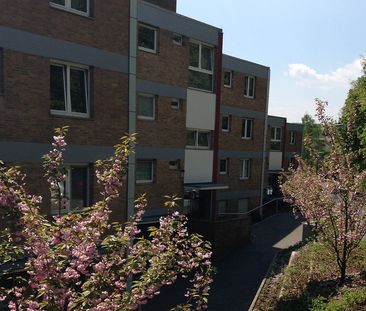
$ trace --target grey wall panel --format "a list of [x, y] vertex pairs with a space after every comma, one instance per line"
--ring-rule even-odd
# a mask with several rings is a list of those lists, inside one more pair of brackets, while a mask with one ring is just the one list
[[303, 125], [298, 123], [288, 123], [287, 125], [287, 129], [291, 131], [303, 132]]
[[[33, 143], [22, 143], [0, 142], [0, 159], [6, 162], [20, 162], [37, 163], [42, 161], [42, 156], [50, 151], [51, 145], [47, 144]], [[68, 145], [64, 154], [65, 162], [74, 163], [87, 163], [94, 162], [99, 159], [104, 159], [112, 155], [114, 151], [114, 147], [78, 145]]]
[[58, 59], [71, 62], [93, 66], [105, 69], [124, 73], [128, 73], [128, 57], [124, 55], [119, 54], [62, 40], [36, 34], [17, 29], [0, 26], [0, 46], [4, 47], [4, 48], [24, 53], [45, 57], [52, 59]]
[[234, 57], [227, 55], [223, 54], [223, 68], [242, 73], [252, 75], [263, 78], [267, 79], [270, 68], [265, 66]]
[[221, 105], [220, 108], [220, 112], [223, 114], [227, 114], [240, 117], [245, 117], [259, 119], [264, 119], [265, 117], [265, 112], [261, 112], [245, 109], [234, 107], [229, 106], [225, 105]]
[[259, 190], [252, 190], [250, 191], [238, 191], [218, 192], [217, 195], [217, 200], [227, 200], [242, 199], [254, 197], [259, 197], [261, 193]]
[[286, 118], [273, 116], [268, 116], [268, 125], [269, 125], [273, 127], [280, 127], [285, 126], [286, 122]]
[[184, 159], [185, 151], [185, 149], [165, 148], [160, 148], [146, 147], [137, 145], [136, 148], [136, 158], [139, 159], [152, 159], [169, 160]]
[[174, 86], [169, 85], [151, 81], [141, 80], [137, 79], [137, 92], [154, 94], [155, 95], [166, 96], [176, 98], [186, 99], [187, 97], [187, 89], [182, 87]]
[[217, 28], [192, 19], [186, 17], [167, 10], [161, 9], [158, 7], [150, 4], [140, 0], [138, 2], [138, 21], [145, 23], [187, 36], [187, 37], [199, 40], [210, 44], [217, 45], [218, 43], [218, 33], [222, 30]]
[[219, 157], [222, 158], [234, 158], [241, 159], [239, 158], [246, 159], [261, 159], [263, 155], [263, 152], [261, 151], [256, 152], [254, 151], [244, 151], [226, 150], [219, 150]]

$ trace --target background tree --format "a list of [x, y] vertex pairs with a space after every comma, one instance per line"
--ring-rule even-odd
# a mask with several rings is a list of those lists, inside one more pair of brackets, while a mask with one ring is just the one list
[[[340, 276], [339, 283], [343, 285], [346, 278], [348, 260], [366, 233], [366, 194], [365, 190], [366, 170], [360, 173], [355, 162], [355, 155], [344, 143], [336, 126], [336, 122], [324, 114], [324, 103], [317, 100], [317, 116], [323, 129], [324, 135], [330, 146], [329, 154], [318, 160], [318, 167], [314, 167], [298, 157], [299, 165], [296, 170], [291, 170], [287, 179], [282, 185], [282, 190], [286, 201], [294, 205], [308, 221], [308, 223], [317, 225], [316, 229], [320, 239], [327, 245], [332, 252], [339, 268]], [[347, 128], [347, 135], [352, 136], [354, 129], [352, 119], [350, 119]], [[317, 154], [311, 152], [309, 157], [313, 157]]]
[[[139, 236], [138, 223], [141, 219], [147, 201], [142, 197], [136, 201], [136, 211], [130, 222], [124, 225], [114, 223], [112, 235], [108, 222], [111, 201], [119, 196], [119, 191], [125, 177], [128, 155], [134, 142], [134, 138], [124, 137], [116, 147], [114, 156], [107, 160], [97, 162], [96, 177], [102, 189], [101, 193], [102, 199], [91, 207], [79, 213], [60, 215], [51, 220], [40, 214], [41, 197], [29, 195], [25, 189], [24, 176], [15, 168], [0, 167], [0, 209], [11, 221], [11, 227], [4, 231], [3, 236], [6, 240], [0, 246], [0, 264], [21, 258], [27, 258], [25, 269], [29, 277], [23, 278], [19, 277], [12, 280], [13, 286], [9, 288], [0, 288], [0, 301], [4, 301], [10, 310], [25, 310], [29, 311], [42, 310], [87, 310], [94, 311], [135, 310], [158, 294], [162, 287], [173, 283], [180, 277], [189, 278], [192, 285], [186, 293], [186, 302], [176, 308], [179, 310], [206, 309], [212, 274], [210, 245], [197, 235], [189, 235], [186, 226], [186, 217], [177, 213], [160, 219], [160, 227], [150, 229], [150, 240]], [[59, 200], [59, 206], [64, 199], [58, 185], [65, 180], [62, 156], [66, 143], [64, 139], [67, 128], [57, 129], [53, 144], [53, 149], [44, 158], [45, 175], [50, 186], [53, 200]], [[176, 205], [176, 197], [173, 196], [169, 206]]]
[[[309, 114], [305, 114], [302, 118], [304, 143], [306, 140], [306, 144], [303, 145], [302, 153], [301, 155], [302, 159], [308, 163], [312, 162], [313, 158], [311, 154], [315, 152], [318, 154], [318, 157], [322, 157], [325, 152], [325, 147], [322, 134], [322, 129], [321, 125], [316, 123], [314, 119]], [[316, 165], [316, 163], [312, 163], [311, 164]]]
[[[360, 169], [366, 169], [366, 60], [363, 58], [363, 73], [361, 77], [352, 82], [352, 86], [348, 93], [348, 96], [342, 109], [341, 124], [343, 124], [342, 133], [348, 148], [350, 148], [355, 154]], [[352, 119], [355, 129], [351, 137], [347, 136], [345, 125]]]

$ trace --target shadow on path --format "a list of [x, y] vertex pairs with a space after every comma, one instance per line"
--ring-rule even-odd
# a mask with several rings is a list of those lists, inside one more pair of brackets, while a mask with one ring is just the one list
[[[217, 273], [214, 278], [209, 298], [209, 311], [247, 311], [263, 279], [274, 256], [280, 249], [284, 249], [303, 240], [304, 233], [301, 220], [294, 218], [293, 214], [287, 213], [285, 214], [278, 214], [270, 217], [252, 226], [252, 243], [239, 250], [231, 253], [217, 265]], [[163, 311], [167, 310], [179, 301], [184, 295], [183, 283], [174, 287], [163, 290], [161, 294], [152, 301], [148, 305], [143, 307], [142, 311]]]

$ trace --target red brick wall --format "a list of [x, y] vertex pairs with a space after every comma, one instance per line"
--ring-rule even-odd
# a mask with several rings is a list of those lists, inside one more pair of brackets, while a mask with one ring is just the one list
[[128, 55], [129, 11], [129, 6], [126, 4], [127, 0], [94, 0], [94, 17], [85, 17], [58, 9], [51, 7], [48, 0], [39, 1], [29, 0], [0, 0], [0, 25], [11, 27], [42, 35], [82, 44], [118, 53]]

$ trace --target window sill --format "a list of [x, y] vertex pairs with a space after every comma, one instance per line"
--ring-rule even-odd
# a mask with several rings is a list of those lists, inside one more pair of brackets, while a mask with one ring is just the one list
[[72, 118], [84, 120], [89, 120], [91, 119], [89, 114], [76, 114], [59, 111], [53, 110], [50, 111], [51, 116], [58, 117], [68, 118]]
[[250, 138], [245, 137], [241, 137], [242, 140], [247, 140], [245, 141], [253, 140], [253, 137], [248, 137]]
[[250, 99], [254, 99], [254, 96], [244, 95], [246, 94], [242, 95], [246, 98]]
[[186, 146], [186, 149], [193, 150], [204, 150], [208, 151], [212, 150], [211, 148], [207, 147], [191, 146]]
[[250, 177], [242, 177], [244, 178], [239, 178], [239, 180], [244, 181], [249, 180]]
[[220, 131], [228, 133], [231, 131], [228, 129], [223, 129]]
[[138, 46], [138, 50], [152, 54], [158, 55], [157, 54], [156, 48], [155, 50], [154, 50]]
[[233, 87], [230, 85], [225, 85], [224, 83], [224, 87], [227, 88], [231, 89]]
[[153, 181], [151, 180], [148, 181], [146, 180], [147, 181], [141, 180], [137, 181], [136, 180], [136, 184], [144, 185], [145, 184], [153, 184]]
[[138, 121], [139, 120], [146, 121], [155, 121], [155, 118], [145, 117], [141, 116], [137, 116]]
[[212, 94], [214, 93], [213, 90], [209, 90], [201, 89], [189, 86], [188, 85], [188, 89], [199, 91]]
[[228, 173], [226, 172], [220, 172], [219, 175], [224, 176], [224, 175], [228, 175]]
[[81, 17], [88, 18], [86, 19], [94, 20], [94, 17], [90, 16], [90, 13], [84, 13], [81, 11], [73, 10], [66, 8], [62, 6], [56, 5], [58, 4], [49, 3], [49, 7], [53, 9], [58, 10], [75, 15], [77, 15]]

